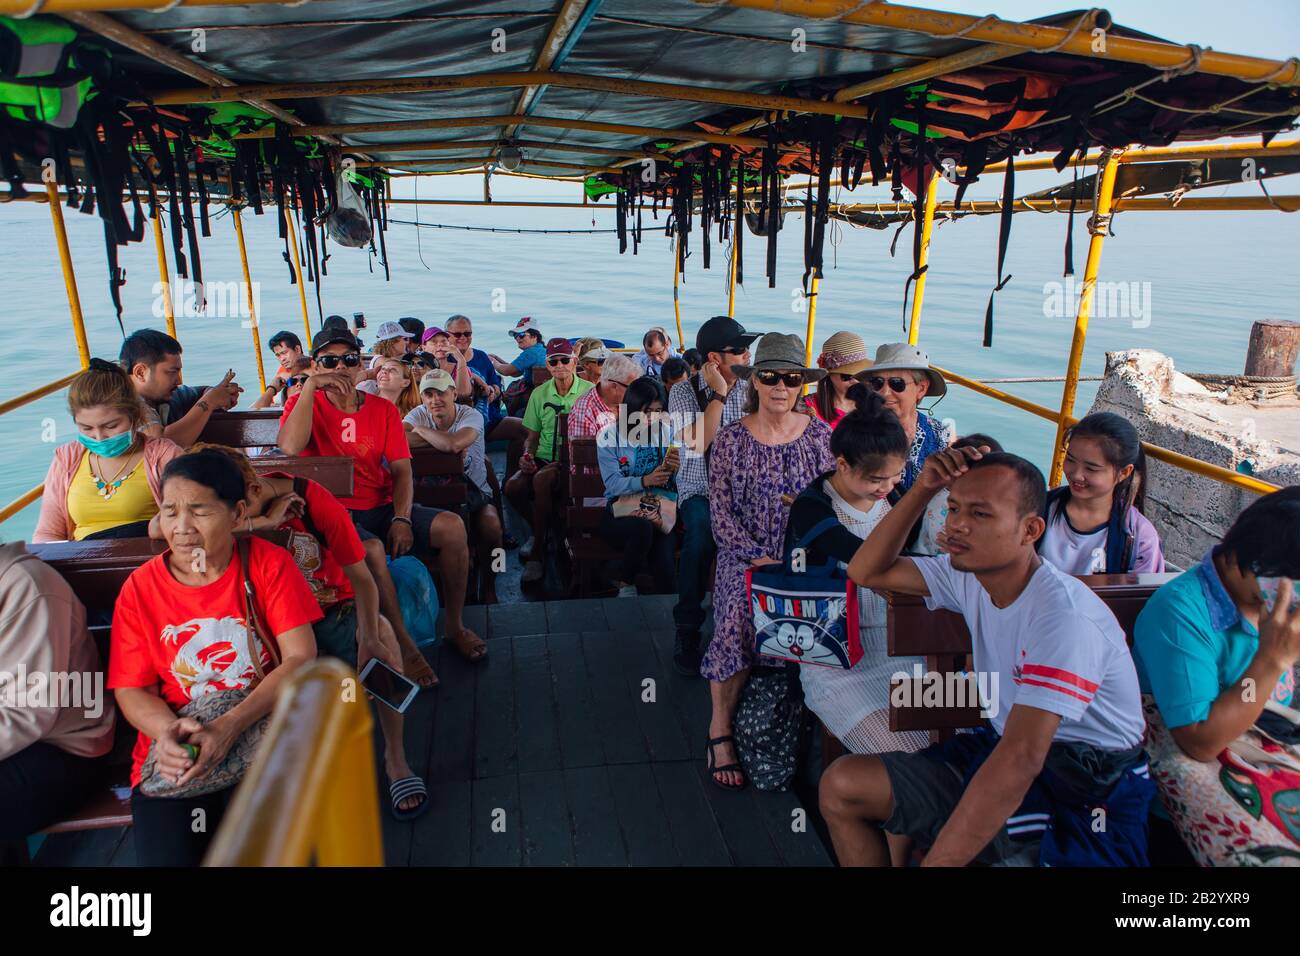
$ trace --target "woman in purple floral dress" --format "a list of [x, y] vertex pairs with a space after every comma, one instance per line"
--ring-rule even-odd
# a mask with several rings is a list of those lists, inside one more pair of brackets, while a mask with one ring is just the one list
[[736, 374], [751, 383], [743, 418], [718, 432], [711, 449], [710, 478], [710, 510], [717, 551], [714, 603], [715, 628], [700, 670], [710, 681], [712, 707], [707, 760], [712, 780], [723, 789], [741, 789], [746, 783], [734, 746], [732, 719], [753, 658], [755, 635], [745, 587], [745, 571], [750, 567], [779, 563], [790, 508], [783, 495], [793, 500], [814, 478], [836, 466], [828, 448], [832, 428], [801, 410], [801, 385], [824, 377], [825, 371], [804, 367], [805, 344], [796, 336], [769, 332], [757, 342], [753, 366], [736, 366]]

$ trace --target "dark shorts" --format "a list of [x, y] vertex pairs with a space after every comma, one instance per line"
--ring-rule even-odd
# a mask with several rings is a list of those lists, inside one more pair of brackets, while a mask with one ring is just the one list
[[[393, 505], [389, 503], [375, 508], [350, 511], [355, 526], [362, 540], [377, 539], [386, 544], [388, 531], [395, 514]], [[430, 546], [431, 527], [434, 519], [444, 510], [420, 505], [412, 505], [411, 520], [414, 539], [412, 553], [421, 557], [434, 557], [437, 551]]]
[[348, 600], [337, 603], [326, 609], [324, 618], [312, 625], [317, 645], [318, 656], [328, 656], [340, 659], [355, 669], [357, 665], [357, 618], [355, 602]]
[[[879, 755], [889, 776], [895, 810], [882, 827], [889, 833], [909, 837], [924, 849], [932, 846], [962, 797], [968, 780], [998, 742], [997, 735], [978, 732], [957, 734], [948, 740], [914, 753], [892, 752]], [[1041, 840], [1042, 832], [1039, 828], [1014, 836], [1005, 824], [997, 835], [977, 857], [977, 861], [987, 865], [999, 862], [1031, 849]], [[1018, 821], [1014, 815], [1009, 822]]]

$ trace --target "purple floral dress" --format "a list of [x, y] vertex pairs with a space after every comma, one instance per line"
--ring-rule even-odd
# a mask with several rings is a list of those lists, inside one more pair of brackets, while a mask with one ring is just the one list
[[770, 446], [758, 442], [741, 421], [721, 429], [711, 448], [709, 492], [712, 528], [718, 548], [713, 600], [715, 629], [701, 666], [701, 675], [713, 681], [725, 680], [751, 665], [754, 655], [754, 627], [746, 598], [745, 573], [752, 560], [763, 556], [781, 558], [789, 510], [781, 495], [796, 496], [819, 475], [836, 467], [828, 446], [832, 428], [812, 417], [801, 437], [784, 445]]

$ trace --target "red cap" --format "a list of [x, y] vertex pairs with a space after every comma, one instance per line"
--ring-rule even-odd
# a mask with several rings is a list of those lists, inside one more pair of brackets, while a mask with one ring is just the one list
[[556, 337], [547, 341], [546, 346], [546, 355], [549, 357], [557, 355], [563, 355], [572, 356], [574, 353], [574, 348], [572, 344], [569, 340], [562, 337]]

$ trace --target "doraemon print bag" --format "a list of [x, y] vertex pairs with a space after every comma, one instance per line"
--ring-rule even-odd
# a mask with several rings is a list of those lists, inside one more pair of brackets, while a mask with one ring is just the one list
[[[746, 574], [748, 599], [755, 630], [755, 649], [757, 654], [804, 664], [814, 664], [850, 669], [862, 656], [858, 618], [859, 610], [857, 588], [833, 559], [824, 565], [795, 572], [788, 561], [784, 565], [747, 569]], [[811, 529], [797, 544], [792, 554], [803, 548], [837, 520], [828, 518]]]

